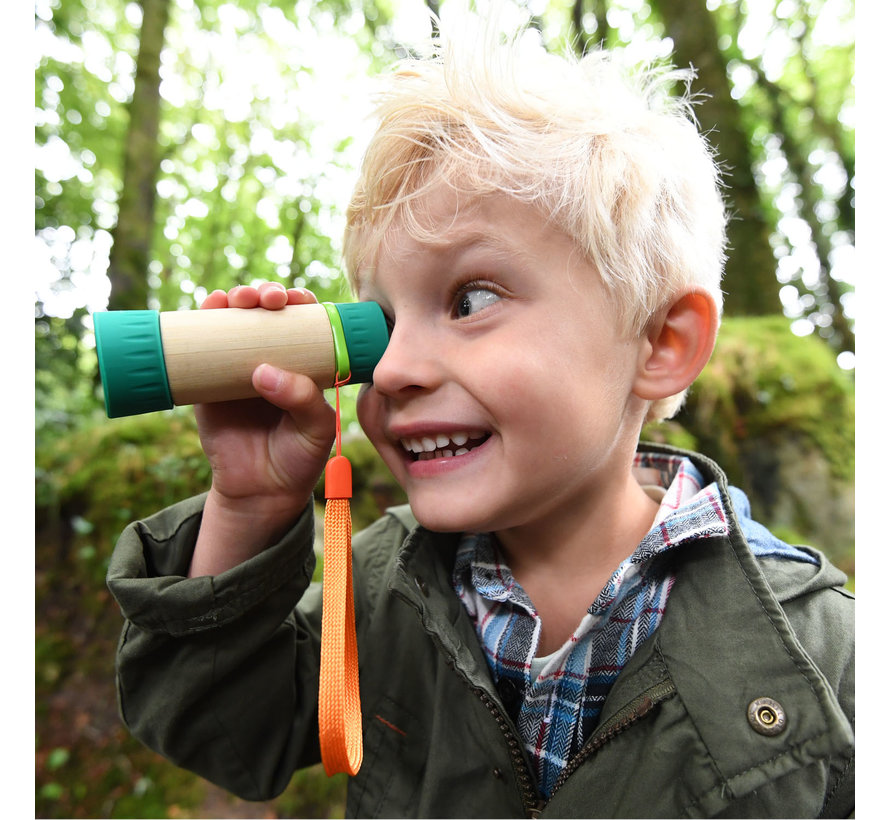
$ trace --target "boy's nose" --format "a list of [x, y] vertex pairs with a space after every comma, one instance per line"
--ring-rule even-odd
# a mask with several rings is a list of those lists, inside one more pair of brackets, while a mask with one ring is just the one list
[[431, 328], [403, 321], [396, 324], [384, 353], [373, 371], [373, 386], [379, 392], [388, 396], [395, 397], [408, 391], [429, 390], [436, 386], [441, 379], [441, 356], [437, 357], [435, 353], [436, 346]]

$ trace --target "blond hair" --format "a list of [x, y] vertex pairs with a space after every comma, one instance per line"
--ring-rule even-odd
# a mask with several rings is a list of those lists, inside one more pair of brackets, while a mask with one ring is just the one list
[[[596, 50], [581, 58], [548, 54], [525, 28], [503, 36], [494, 20], [461, 15], [456, 26], [443, 26], [430, 58], [406, 59], [389, 78], [378, 108], [379, 126], [367, 149], [356, 189], [348, 209], [343, 261], [354, 288], [362, 272], [373, 267], [387, 228], [398, 218], [417, 239], [429, 238], [416, 205], [431, 187], [444, 183], [470, 198], [500, 191], [538, 208], [554, 227], [569, 235], [598, 272], [613, 301], [622, 329], [639, 335], [655, 312], [681, 292], [698, 289], [710, 294], [720, 309], [725, 240], [725, 217], [716, 162], [696, 127], [689, 95], [672, 96], [668, 90], [678, 81], [689, 82], [689, 72], [650, 68], [634, 72], [624, 71], [613, 54]], [[648, 418], [670, 418], [682, 403], [683, 395], [653, 403]]]

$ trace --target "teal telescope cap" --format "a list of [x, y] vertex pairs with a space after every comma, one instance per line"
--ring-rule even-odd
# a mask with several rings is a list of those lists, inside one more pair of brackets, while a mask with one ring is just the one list
[[[161, 332], [160, 312], [152, 310], [99, 311], [93, 314], [97, 353], [107, 416], [113, 418], [170, 409], [174, 406], [166, 368]], [[382, 310], [376, 302], [325, 304], [332, 322], [338, 371], [342, 368], [350, 383], [370, 382], [375, 368], [389, 342], [389, 330]], [[341, 326], [333, 330], [334, 310]]]
[[386, 349], [389, 339], [389, 331], [383, 311], [376, 302], [357, 302], [353, 303], [339, 303], [334, 305], [341, 320], [349, 362], [350, 383], [372, 382], [373, 371]]
[[107, 416], [113, 418], [170, 409], [174, 406], [169, 387], [161, 340], [159, 312], [151, 310], [94, 312], [93, 317], [100, 374], [103, 387]]

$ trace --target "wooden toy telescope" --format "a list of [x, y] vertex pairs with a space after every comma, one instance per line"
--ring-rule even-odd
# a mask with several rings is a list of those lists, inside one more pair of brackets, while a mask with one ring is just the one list
[[308, 375], [322, 390], [338, 384], [371, 382], [373, 370], [388, 344], [389, 332], [381, 307], [373, 302], [291, 305], [280, 310], [222, 309], [161, 312], [149, 310], [111, 311], [93, 313], [97, 352], [107, 415], [111, 418], [169, 409], [176, 405], [233, 400], [257, 396], [250, 381], [253, 371], [261, 362]]

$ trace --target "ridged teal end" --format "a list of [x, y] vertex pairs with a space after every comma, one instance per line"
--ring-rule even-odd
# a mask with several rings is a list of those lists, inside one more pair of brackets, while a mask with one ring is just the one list
[[173, 405], [167, 377], [160, 332], [160, 319], [158, 311], [144, 310], [98, 312], [93, 314], [97, 353], [107, 416], [113, 418], [170, 409]]
[[383, 354], [389, 342], [389, 330], [381, 307], [375, 302], [337, 303], [336, 308], [340, 316], [347, 348], [351, 375], [350, 383], [371, 382], [373, 375], [373, 371]]

